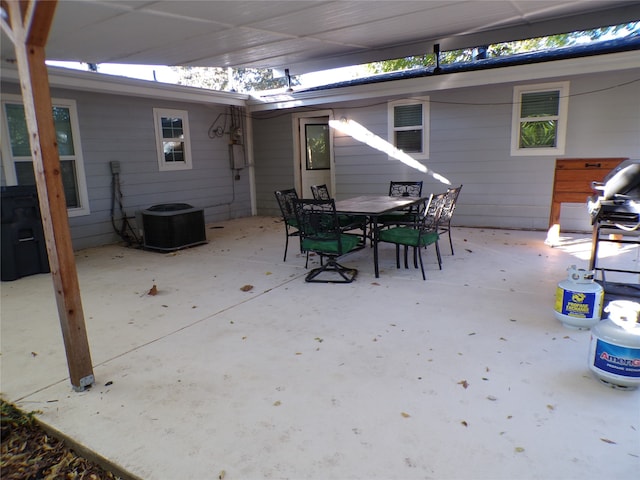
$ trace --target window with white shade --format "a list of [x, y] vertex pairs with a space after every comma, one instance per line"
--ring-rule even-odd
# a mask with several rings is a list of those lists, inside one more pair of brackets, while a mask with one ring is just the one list
[[559, 82], [561, 83], [521, 86], [514, 87], [513, 101], [511, 155], [557, 155], [564, 154], [566, 132], [569, 88], [569, 82]]
[[417, 159], [421, 159], [428, 158], [429, 152], [429, 106], [428, 97], [421, 97], [417, 99], [412, 99], [393, 101], [388, 103], [388, 135], [389, 141], [398, 149]]

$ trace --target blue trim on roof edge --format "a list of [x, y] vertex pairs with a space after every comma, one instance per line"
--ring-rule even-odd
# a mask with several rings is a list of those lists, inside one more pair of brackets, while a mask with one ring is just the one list
[[435, 67], [422, 68], [389, 73], [324, 85], [296, 91], [295, 93], [303, 93], [386, 82], [424, 77], [436, 76], [454, 73], [465, 72], [531, 64], [568, 59], [623, 52], [627, 51], [640, 50], [640, 35], [636, 34], [625, 38], [599, 42], [587, 45], [582, 45], [508, 56], [477, 60], [469, 62], [441, 65], [438, 72]]

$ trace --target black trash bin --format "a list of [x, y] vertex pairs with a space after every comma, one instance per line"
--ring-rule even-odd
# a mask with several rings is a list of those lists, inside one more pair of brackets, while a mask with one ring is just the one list
[[40, 273], [46, 273], [50, 271], [43, 229], [40, 214], [37, 190], [35, 186], [1, 186], [0, 191], [1, 199], [1, 241], [0, 276], [2, 281], [11, 281], [22, 277]]
[[144, 247], [149, 249], [161, 251], [171, 251], [206, 243], [206, 234], [204, 220], [204, 210], [185, 203], [172, 203], [156, 205], [142, 211]]

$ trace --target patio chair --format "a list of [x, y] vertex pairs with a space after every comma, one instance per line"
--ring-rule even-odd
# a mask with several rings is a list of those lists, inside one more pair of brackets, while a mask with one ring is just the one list
[[[284, 257], [283, 261], [286, 261], [289, 238], [295, 236], [299, 237], [300, 234], [296, 217], [293, 203], [295, 199], [299, 199], [295, 189], [276, 190], [274, 193], [278, 203], [284, 223], [286, 239]], [[300, 251], [302, 252], [302, 247]]]
[[439, 223], [438, 230], [440, 234], [446, 233], [448, 234], [451, 251], [451, 254], [454, 255], [454, 252], [451, 235], [451, 221], [462, 186], [461, 184], [459, 187], [451, 188], [447, 190], [445, 199]]
[[[320, 256], [321, 266], [310, 271], [305, 278], [305, 282], [334, 283], [351, 283], [357, 275], [357, 270], [348, 268], [338, 263], [337, 258], [358, 248], [359, 236], [344, 233], [340, 227], [334, 200], [297, 199], [293, 202], [301, 239], [301, 247], [307, 254], [306, 269], [308, 265], [309, 252], [314, 252]], [[330, 276], [327, 280], [323, 273], [338, 273]]]
[[[365, 216], [338, 214], [338, 221], [343, 232], [346, 232], [358, 229], [362, 230], [361, 242], [361, 246], [364, 246], [367, 236], [367, 230], [368, 218]], [[326, 184], [320, 185], [313, 185], [310, 187], [312, 192], [313, 198], [317, 200], [329, 200], [331, 197], [329, 190]]]
[[417, 267], [416, 256], [419, 261], [423, 279], [426, 280], [422, 255], [422, 250], [434, 243], [438, 260], [439, 268], [442, 269], [441, 258], [438, 243], [439, 236], [438, 231], [438, 225], [443, 206], [446, 193], [441, 194], [432, 195], [421, 205], [417, 213], [415, 221], [397, 225], [380, 231], [378, 237], [377, 241], [395, 244], [396, 248], [396, 260], [397, 268], [400, 268], [400, 246], [404, 246], [405, 268], [408, 268], [407, 255], [407, 251], [409, 247], [413, 247], [414, 257], [414, 266]]
[[[422, 194], [423, 181], [390, 181], [389, 190], [389, 196], [394, 197], [406, 197], [419, 198]], [[380, 216], [377, 223], [383, 226], [397, 225], [399, 223], [406, 223], [414, 220], [413, 216], [417, 213], [417, 209], [413, 207], [404, 210]]]
[[329, 192], [328, 188], [326, 184], [320, 185], [313, 185], [310, 187], [312, 192], [313, 198], [317, 200], [328, 200], [332, 198]]
[[[446, 203], [448, 191], [444, 193], [436, 194], [431, 195], [430, 201], [422, 204], [424, 219], [425, 228], [434, 230], [441, 234], [440, 228], [442, 217]], [[435, 243], [435, 247], [439, 269], [442, 270], [442, 258], [439, 246], [439, 236]], [[414, 267], [417, 268], [418, 262], [417, 249], [414, 249], [413, 254]], [[404, 253], [404, 260], [405, 268], [408, 268], [407, 249], [405, 246]], [[412, 221], [417, 221], [417, 213]], [[419, 210], [422, 207], [418, 206]]]
[[420, 197], [422, 193], [423, 181], [391, 181], [389, 188], [389, 196], [396, 197]]

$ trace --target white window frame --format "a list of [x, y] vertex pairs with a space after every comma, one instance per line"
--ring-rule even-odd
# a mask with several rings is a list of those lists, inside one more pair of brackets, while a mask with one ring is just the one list
[[[184, 110], [180, 110], [160, 108], [154, 108], [153, 110], [158, 160], [159, 171], [166, 171], [187, 170], [192, 169], [192, 158], [191, 154], [188, 112]], [[179, 141], [184, 144], [184, 161], [178, 162], [166, 162], [164, 152], [164, 141], [168, 140]], [[182, 118], [183, 136], [172, 139], [163, 138], [162, 129], [162, 118]]]
[[[72, 160], [75, 164], [76, 184], [80, 207], [67, 208], [68, 217], [86, 216], [90, 214], [88, 191], [83, 157], [77, 109], [75, 100], [67, 99], [52, 98], [52, 107], [68, 108], [70, 115], [70, 123], [73, 139], [74, 155], [60, 155], [60, 161]], [[2, 132], [7, 141], [1, 142], [2, 159], [6, 185], [13, 186], [18, 184], [15, 167], [15, 163], [21, 161], [29, 161], [24, 157], [13, 157], [9, 137], [9, 131], [6, 113], [5, 104], [17, 104], [24, 105], [22, 97], [18, 95], [7, 94], [2, 97], [1, 106], [2, 110], [1, 114]]]
[[[422, 129], [422, 144], [423, 148], [422, 152], [405, 152], [415, 159], [429, 159], [430, 120], [429, 105], [429, 96], [423, 97], [416, 97], [408, 99], [397, 100], [388, 102], [388, 117], [387, 121], [388, 129], [388, 140], [394, 147], [398, 147], [395, 143], [395, 132], [399, 130], [411, 128], [416, 130], [418, 127]], [[409, 105], [415, 104], [422, 104], [422, 125], [417, 125], [408, 127], [394, 128], [394, 114], [396, 106]]]
[[[565, 152], [568, 112], [569, 90], [570, 81], [563, 82], [515, 86], [513, 92], [512, 124], [511, 137], [511, 156], [552, 156], [563, 155]], [[551, 120], [557, 120], [556, 143], [556, 147], [531, 148], [521, 148], [519, 144], [521, 122], [533, 119], [538, 121]], [[533, 117], [521, 118], [521, 103], [523, 94], [543, 92], [558, 91], [559, 95], [558, 115], [546, 117]]]

